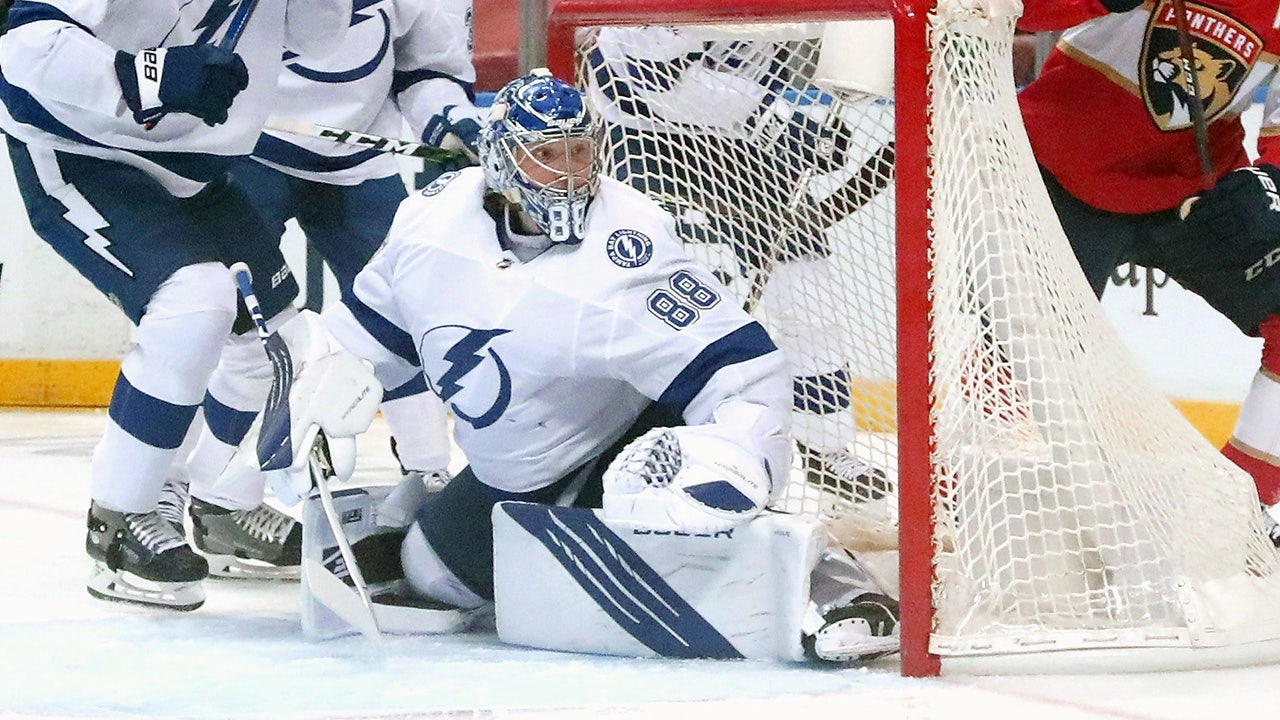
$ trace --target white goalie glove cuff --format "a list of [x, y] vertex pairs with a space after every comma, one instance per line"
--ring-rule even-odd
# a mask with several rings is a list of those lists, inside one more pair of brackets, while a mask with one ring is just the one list
[[711, 533], [728, 529], [757, 515], [768, 502], [771, 484], [763, 460], [729, 430], [714, 424], [688, 427], [656, 428], [628, 444], [610, 464], [603, 476], [603, 515], [605, 519], [628, 521], [656, 528], [695, 533]]

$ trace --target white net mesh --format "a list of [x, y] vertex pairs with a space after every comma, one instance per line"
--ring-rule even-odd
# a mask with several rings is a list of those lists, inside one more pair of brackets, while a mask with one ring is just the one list
[[[1144, 378], [1101, 313], [1059, 228], [1022, 130], [1012, 78], [1013, 17], [986, 19], [962, 7], [950, 18], [933, 17], [930, 64], [931, 204], [933, 261], [930, 375], [933, 387], [935, 564], [933, 653], [956, 655], [1084, 648], [1212, 645], [1280, 636], [1280, 587], [1276, 552], [1262, 534], [1252, 482], [1209, 445]], [[613, 26], [578, 30], [578, 74], [606, 128], [605, 171], [646, 192], [672, 212], [690, 251], [709, 265], [770, 332], [795, 369], [796, 467], [781, 509], [820, 516], [854, 550], [892, 548], [897, 529], [895, 162], [924, 162], [919, 158], [894, 158], [894, 99], [852, 89], [871, 85], [835, 74], [822, 58], [823, 23], [734, 26]], [[844, 66], [861, 73], [891, 59], [864, 57]]]

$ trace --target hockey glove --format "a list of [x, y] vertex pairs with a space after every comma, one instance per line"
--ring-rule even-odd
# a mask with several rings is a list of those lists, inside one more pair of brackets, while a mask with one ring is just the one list
[[[464, 110], [454, 111], [457, 106], [446, 106], [442, 114], [432, 117], [423, 132], [422, 140], [424, 144], [450, 149], [463, 150], [453, 159], [441, 161], [424, 159], [424, 169], [415, 175], [415, 188], [422, 189], [445, 173], [456, 171], [476, 164], [477, 146], [480, 130], [480, 124], [475, 118], [463, 115]], [[456, 117], [453, 121], [449, 119], [451, 113]]]
[[795, 106], [778, 98], [749, 123], [748, 130], [752, 139], [761, 149], [781, 153], [784, 157], [803, 168], [815, 168], [824, 173], [830, 172], [843, 166], [847, 159], [852, 136], [848, 127], [829, 106], [813, 104]]
[[688, 427], [656, 428], [628, 444], [609, 465], [603, 476], [603, 514], [606, 519], [632, 522], [656, 528], [695, 533], [711, 533], [728, 529], [757, 515], [767, 503], [770, 492], [770, 479], [761, 458], [747, 450], [742, 440], [714, 424]]
[[248, 86], [248, 69], [239, 55], [213, 45], [201, 44], [145, 49], [136, 56], [121, 50], [115, 57], [115, 67], [125, 100], [136, 122], [145, 125], [152, 123], [165, 114], [174, 112], [194, 115], [211, 127], [227, 121], [229, 109], [237, 94]]
[[1209, 190], [1198, 197], [1185, 213], [1185, 224], [1188, 230], [1203, 240], [1228, 244], [1248, 256], [1270, 251], [1280, 242], [1280, 169], [1270, 163], [1238, 169], [1224, 176]]

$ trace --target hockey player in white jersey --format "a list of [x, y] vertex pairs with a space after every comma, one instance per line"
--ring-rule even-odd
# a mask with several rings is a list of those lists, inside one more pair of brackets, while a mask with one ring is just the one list
[[[865, 500], [887, 490], [885, 472], [850, 453], [845, 444], [855, 433], [850, 358], [843, 355], [844, 332], [831, 316], [804, 300], [835, 295], [837, 286], [824, 232], [879, 194], [892, 172], [893, 148], [887, 144], [869, 158], [854, 158], [849, 150], [851, 137], [840, 116], [841, 103], [811, 86], [787, 84], [788, 42], [817, 34], [810, 26], [754, 30], [746, 37], [726, 38], [722, 28], [692, 26], [676, 28], [655, 26], [640, 28], [601, 27], [589, 58], [588, 93], [608, 129], [607, 173], [656, 198], [678, 218], [680, 234], [688, 242], [706, 243], [695, 255], [729, 249], [719, 271], [751, 288], [739, 294], [739, 301], [769, 320], [770, 329], [794, 366], [794, 436], [812, 481], [822, 484], [837, 477], [842, 493]], [[857, 161], [865, 164], [841, 187], [819, 202], [807, 184]], [[743, 175], [740, 168], [751, 168], [760, 174]]]
[[135, 344], [125, 355], [110, 404], [106, 429], [93, 454], [86, 549], [96, 565], [87, 589], [95, 596], [189, 610], [202, 604], [207, 563], [190, 549], [180, 531], [156, 512], [162, 483], [205, 392], [221, 348], [237, 319], [236, 292], [224, 262], [251, 259], [277, 277], [262, 294], [263, 308], [273, 314], [290, 305], [297, 291], [273, 237], [227, 172], [233, 158], [251, 151], [272, 103], [284, 46], [320, 56], [342, 42], [351, 12], [351, 0], [294, 0], [256, 4], [250, 0], [137, 0], [127, 4], [112, 0], [21, 0], [10, 8], [7, 31], [0, 40], [0, 119], [26, 208], [36, 233], [136, 322]]
[[[474, 104], [470, 0], [356, 0], [346, 39], [338, 51], [324, 57], [290, 52], [286, 57], [272, 111], [278, 117], [389, 137], [401, 137], [405, 129], [428, 145], [447, 144], [474, 154], [481, 112]], [[284, 233], [287, 220], [296, 219], [307, 240], [332, 270], [342, 297], [351, 299], [351, 283], [383, 241], [399, 204], [407, 195], [397, 156], [267, 128], [258, 140], [251, 157], [239, 160], [232, 172], [277, 237]], [[211, 562], [211, 574], [238, 577], [294, 577], [298, 571], [301, 529], [292, 518], [262, 501], [265, 479], [247, 462], [233, 461], [234, 454], [266, 396], [272, 372], [254, 336], [236, 336], [227, 345], [203, 407], [205, 426], [188, 461], [194, 544]], [[381, 408], [396, 443], [392, 446], [407, 476], [437, 487], [446, 481], [450, 448], [444, 408], [419, 375], [400, 387], [388, 388]], [[269, 277], [274, 268], [251, 268], [255, 277]]]
[[[386, 345], [391, 338], [413, 349], [428, 380], [456, 417], [455, 438], [469, 466], [418, 508], [400, 547], [400, 566], [411, 589], [422, 597], [458, 608], [480, 608], [495, 596], [495, 553], [520, 553], [529, 543], [495, 544], [495, 504], [523, 500], [524, 507], [577, 506], [680, 535], [731, 531], [753, 520], [785, 485], [791, 469], [790, 412], [792, 389], [787, 363], [765, 330], [726, 296], [726, 288], [684, 254], [671, 216], [641, 193], [598, 172], [598, 132], [577, 89], [543, 72], [513, 80], [499, 92], [479, 143], [481, 166], [445, 175], [403, 203], [385, 243], [354, 283], [358, 301], [327, 310], [326, 323], [341, 345], [372, 362], [384, 386], [413, 375], [420, 367]], [[817, 564], [812, 588], [821, 601], [807, 635], [839, 642], [817, 642], [829, 658], [858, 659], [897, 649], [896, 607], [843, 550], [827, 550]], [[635, 639], [590, 649], [625, 654], [636, 639], [660, 654], [735, 656], [721, 645], [646, 643], [646, 630], [633, 629]], [[577, 628], [547, 625], [518, 611], [515, 621], [541, 634], [533, 642], [572, 650]], [[550, 577], [545, 586], [521, 586], [518, 595], [558, 598]], [[799, 649], [802, 635], [798, 623], [790, 643]]]

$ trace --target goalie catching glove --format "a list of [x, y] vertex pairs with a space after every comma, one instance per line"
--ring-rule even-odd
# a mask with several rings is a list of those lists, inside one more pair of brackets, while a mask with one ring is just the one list
[[730, 430], [712, 424], [686, 427], [655, 428], [628, 444], [609, 465], [603, 476], [603, 517], [608, 520], [624, 520], [657, 528], [696, 533], [711, 533], [728, 529], [757, 515], [769, 500], [771, 487], [770, 476], [760, 456], [747, 450], [747, 445]]
[[1225, 175], [1209, 190], [1185, 202], [1182, 211], [1187, 229], [1202, 240], [1214, 241], [1234, 247], [1247, 256], [1262, 256], [1275, 248], [1280, 241], [1280, 168], [1269, 164], [1262, 164], [1257, 166], [1243, 167]]

